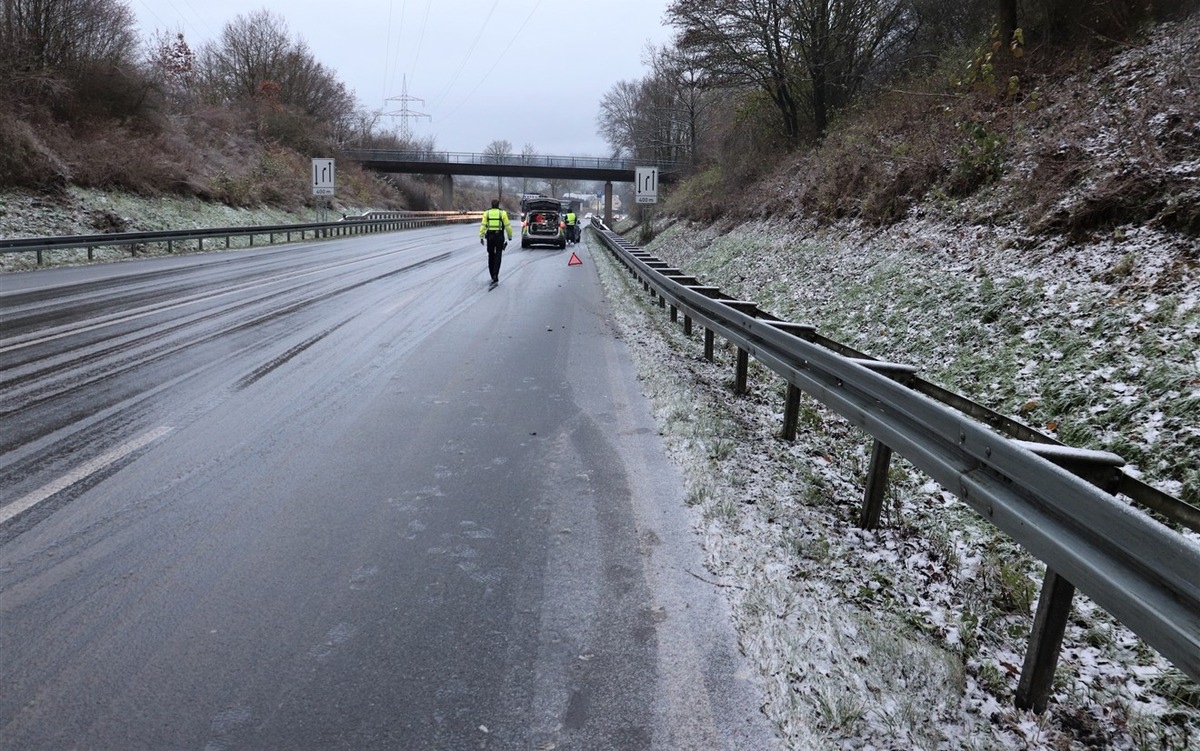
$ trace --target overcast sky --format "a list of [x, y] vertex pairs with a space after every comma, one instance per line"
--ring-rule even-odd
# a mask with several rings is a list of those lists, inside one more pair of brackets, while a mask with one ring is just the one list
[[[608, 147], [595, 131], [600, 98], [618, 81], [642, 79], [648, 71], [641, 61], [646, 43], [669, 43], [673, 32], [661, 22], [669, 0], [273, 0], [260, 4], [238, 0], [127, 0], [139, 21], [145, 41], [157, 31], [182, 31], [193, 50], [218, 37], [227, 22], [265, 8], [285, 20], [292, 37], [305, 40], [316, 59], [336, 74], [366, 109], [390, 112], [410, 111], [430, 116], [407, 119], [414, 136], [433, 136], [438, 151], [481, 152], [494, 140], [508, 140], [518, 154], [528, 142], [541, 155], [607, 155]], [[402, 102], [406, 82], [409, 102]], [[398, 116], [387, 123], [399, 127]]]

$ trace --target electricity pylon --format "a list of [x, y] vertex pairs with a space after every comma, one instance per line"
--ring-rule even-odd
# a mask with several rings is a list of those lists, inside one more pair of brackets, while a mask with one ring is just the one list
[[384, 101], [400, 101], [400, 108], [395, 111], [382, 113], [387, 116], [400, 117], [400, 137], [407, 146], [412, 146], [412, 131], [409, 123], [410, 119], [428, 118], [432, 117], [424, 113], [413, 111], [409, 106], [411, 102], [418, 102], [424, 105], [424, 100], [408, 94], [406, 74], [402, 80], [402, 95], [388, 98]]

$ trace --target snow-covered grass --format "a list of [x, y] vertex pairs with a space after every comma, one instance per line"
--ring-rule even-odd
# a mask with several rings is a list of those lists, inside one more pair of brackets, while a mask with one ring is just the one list
[[1195, 239], [1131, 226], [1101, 243], [1026, 248], [1004, 243], [1007, 227], [954, 227], [917, 219], [883, 230], [852, 227], [843, 235], [763, 222], [744, 225], [735, 233], [721, 236], [676, 224], [651, 249], [691, 272], [716, 281], [731, 295], [751, 299], [786, 319], [818, 324], [825, 335], [883, 359], [918, 364], [924, 377], [1056, 436], [1068, 444], [1112, 451], [1128, 460], [1131, 472], [1196, 505], [1200, 502], [1200, 244]]
[[[972, 749], [1200, 749], [1200, 688], [1083, 596], [1077, 595], [1049, 710], [1042, 716], [1016, 710], [1012, 702], [1044, 567], [901, 459], [894, 459], [883, 529], [866, 533], [856, 527], [871, 439], [807, 398], [801, 410], [801, 433], [793, 444], [780, 439], [785, 384], [752, 362], [750, 395], [733, 396], [734, 351], [719, 346], [715, 363], [706, 362], [698, 332], [691, 340], [609, 260], [601, 273], [673, 456], [683, 469], [713, 575], [731, 597], [744, 651], [763, 673], [767, 712], [791, 747], [799, 749]], [[1136, 464], [1143, 477], [1172, 492], [1196, 493], [1200, 311], [1193, 243], [1131, 227], [1110, 243], [1025, 249], [1003, 240], [1010, 228], [976, 228], [915, 219], [883, 231], [845, 225], [835, 231], [761, 220], [723, 231], [675, 224], [646, 248], [661, 258], [789, 320], [815, 324], [825, 335], [882, 358], [917, 365], [923, 376], [1078, 445], [1117, 451]]]
[[[302, 223], [320, 221], [321, 217], [316, 210], [289, 211], [275, 207], [237, 208], [193, 198], [167, 197], [149, 199], [127, 194], [72, 187], [61, 196], [45, 196], [29, 192], [0, 192], [0, 238], [37, 237], [125, 232], [190, 229]], [[34, 253], [0, 253], [0, 272], [37, 269], [37, 259]], [[86, 248], [46, 252], [44, 262], [48, 265], [64, 265], [89, 262]], [[96, 249], [93, 257], [98, 261], [114, 261], [131, 258], [128, 246]], [[164, 255], [168, 252], [164, 243], [138, 248], [139, 255]], [[249, 239], [244, 237], [230, 238], [230, 248], [248, 247]], [[338, 219], [342, 211], [358, 215], [363, 210], [339, 208], [337, 213], [328, 213], [326, 220]], [[222, 241], [208, 241], [206, 249], [225, 248]]]

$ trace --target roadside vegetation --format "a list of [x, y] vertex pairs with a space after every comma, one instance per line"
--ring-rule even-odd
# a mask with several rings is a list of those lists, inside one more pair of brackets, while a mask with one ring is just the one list
[[[308, 179], [311, 157], [337, 157], [346, 147], [433, 151], [433, 138], [405, 139], [382, 113], [364, 108], [331, 69], [318, 62], [304, 40], [291, 32], [284, 17], [264, 9], [240, 15], [225, 24], [220, 37], [195, 49], [181, 33], [157, 32], [153, 39], [139, 39], [130, 5], [123, 0], [9, 0], [0, 5], [0, 139], [0, 192], [38, 196], [73, 211], [81, 202], [80, 189], [152, 199], [193, 200], [240, 209], [299, 212], [317, 207]], [[345, 207], [424, 210], [461, 208], [440, 206], [441, 184], [410, 176], [378, 176], [340, 159], [336, 210]], [[486, 182], [473, 189], [463, 180], [456, 195], [463, 207], [478, 207], [493, 193]], [[106, 216], [91, 231], [156, 229], [160, 227], [109, 227], [104, 223], [136, 221], [136, 217]]]
[[990, 200], [975, 204], [978, 221], [1019, 219], [1024, 234], [1082, 237], [1124, 224], [1148, 223], [1192, 236], [1200, 234], [1200, 190], [1197, 186], [1197, 48], [1186, 32], [1173, 35], [1172, 48], [1130, 55], [1103, 80], [1088, 75], [1115, 55], [1138, 49], [1158, 23], [1187, 23], [1196, 1], [1096, 0], [966, 0], [840, 0], [836, 2], [722, 3], [719, 8], [698, 0], [672, 0], [666, 18], [679, 31], [675, 44], [645, 52], [651, 72], [640, 81], [619, 81], [603, 96], [597, 123], [615, 152], [634, 158], [685, 165], [688, 177], [670, 191], [667, 214], [704, 223], [764, 216], [828, 223], [850, 218], [883, 227], [931, 204], [947, 206], [988, 191]]

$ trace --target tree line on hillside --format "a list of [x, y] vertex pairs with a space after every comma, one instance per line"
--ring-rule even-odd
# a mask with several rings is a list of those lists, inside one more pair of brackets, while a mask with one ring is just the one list
[[951, 60], [958, 83], [1000, 85], [1002, 94], [1027, 62], [1018, 59], [1028, 51], [1068, 48], [1130, 38], [1151, 21], [1184, 14], [1198, 4], [1193, 0], [729, 0], [670, 0], [665, 19], [677, 32], [672, 44], [647, 49], [648, 74], [640, 80], [618, 82], [603, 96], [597, 121], [599, 130], [615, 154], [654, 161], [700, 165], [761, 157], [761, 161], [823, 140], [840, 114], [899, 80], [933, 73]]
[[381, 114], [363, 109], [332, 70], [317, 61], [307, 44], [291, 34], [284, 19], [266, 10], [241, 15], [225, 25], [219, 38], [193, 49], [182, 33], [159, 32], [145, 43], [137, 36], [135, 16], [123, 0], [1, 0], [0, 5], [0, 98], [7, 104], [0, 113], [0, 186], [57, 189], [69, 183], [156, 193], [167, 189], [236, 203], [296, 199], [297, 195], [271, 195], [273, 173], [290, 173], [302, 155], [327, 154], [346, 144], [367, 147], [433, 149], [432, 139], [402, 142], [397, 133], [381, 128]]

